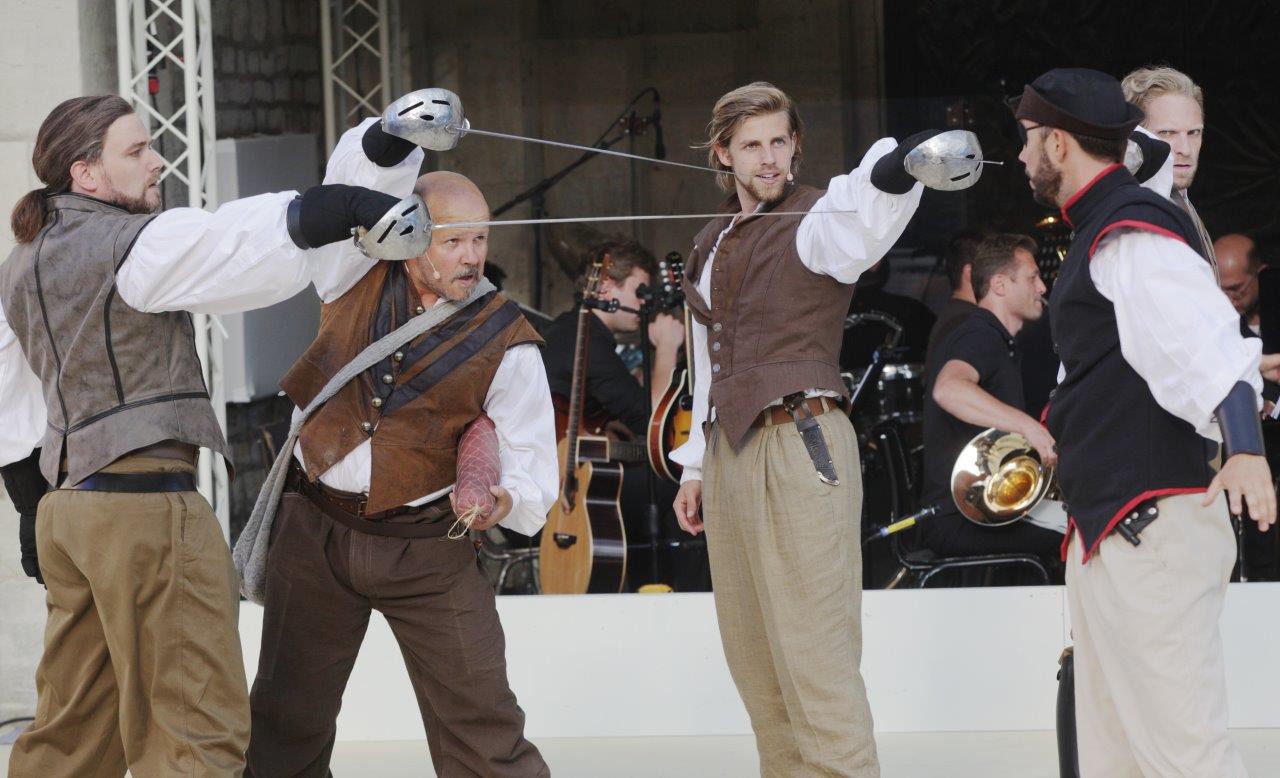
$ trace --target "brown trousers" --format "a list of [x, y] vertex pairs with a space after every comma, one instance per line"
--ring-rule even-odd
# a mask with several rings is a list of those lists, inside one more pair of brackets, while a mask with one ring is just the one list
[[[326, 776], [336, 734], [336, 717], [373, 608], [384, 614], [401, 648], [418, 701], [435, 770], [438, 776], [549, 776], [549, 771], [537, 749], [523, 735], [524, 715], [507, 683], [504, 637], [491, 588], [477, 567], [475, 549], [469, 539], [454, 540], [438, 537], [406, 539], [371, 535], [332, 521], [307, 496], [286, 491], [272, 528], [261, 655], [252, 693], [253, 733], [248, 755], [249, 774], [263, 778]], [[438, 521], [440, 537], [452, 523], [452, 514]], [[414, 513], [389, 520], [404, 523], [422, 519]]]
[[[8, 768], [11, 778], [119, 778], [128, 769], [135, 778], [167, 778], [171, 776], [240, 776], [249, 735], [249, 708], [237, 625], [238, 601], [235, 572], [216, 517], [199, 493], [104, 493], [60, 489], [47, 494], [39, 504], [37, 541], [40, 563], [48, 589], [44, 653], [37, 671], [38, 704], [34, 723], [15, 743]], [[191, 465], [177, 460], [136, 456], [118, 460], [102, 472], [191, 472]]]
[[718, 621], [728, 666], [751, 720], [757, 742], [761, 774], [768, 777], [849, 776], [876, 778], [879, 774], [871, 714], [860, 669], [862, 641], [860, 520], [862, 491], [856, 434], [843, 411], [829, 411], [818, 418], [841, 482], [836, 487], [820, 482], [794, 423], [752, 429], [738, 451], [733, 451], [718, 424], [713, 430], [703, 465], [703, 508]]

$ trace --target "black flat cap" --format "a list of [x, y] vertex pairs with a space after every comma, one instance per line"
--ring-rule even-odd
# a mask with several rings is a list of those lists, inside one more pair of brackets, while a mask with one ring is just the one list
[[1059, 68], [1047, 72], [1025, 87], [1022, 95], [1014, 105], [1015, 118], [1054, 127], [1074, 133], [1100, 138], [1118, 140], [1127, 138], [1145, 116], [1139, 108], [1125, 101], [1120, 81], [1105, 73], [1087, 68]]

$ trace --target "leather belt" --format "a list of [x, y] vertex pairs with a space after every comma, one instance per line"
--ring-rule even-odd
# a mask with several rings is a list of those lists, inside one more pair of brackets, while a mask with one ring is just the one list
[[[796, 421], [785, 405], [769, 406], [757, 416], [751, 426], [757, 428], [786, 424]], [[802, 404], [814, 416], [838, 409], [842, 409], [844, 404], [842, 399], [821, 396], [806, 398]]]
[[101, 472], [90, 475], [76, 484], [60, 488], [84, 491], [126, 493], [186, 492], [196, 490], [196, 483], [194, 475], [190, 473], [106, 473]]
[[[314, 506], [331, 519], [353, 530], [373, 535], [410, 539], [446, 536], [450, 523], [444, 519], [453, 517], [452, 507], [447, 495], [433, 502], [419, 506], [403, 506], [373, 514], [364, 514], [367, 499], [361, 496], [338, 493], [322, 484], [311, 482], [300, 469], [295, 460], [291, 465], [286, 480], [285, 488], [308, 497]], [[412, 514], [420, 515], [421, 521], [409, 523], [389, 523], [387, 519]]]

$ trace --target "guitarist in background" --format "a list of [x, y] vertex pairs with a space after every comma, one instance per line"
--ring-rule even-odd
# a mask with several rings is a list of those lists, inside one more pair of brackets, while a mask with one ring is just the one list
[[[643, 387], [617, 354], [617, 336], [636, 333], [640, 325], [638, 288], [643, 285], [651, 285], [656, 265], [653, 254], [634, 241], [608, 240], [593, 247], [576, 280], [576, 289], [582, 291], [587, 268], [606, 255], [612, 260], [605, 266], [600, 295], [602, 300], [617, 300], [620, 308], [611, 312], [594, 308], [588, 344], [585, 419], [601, 418], [619, 422], [637, 439], [643, 439], [648, 422], [647, 404]], [[577, 320], [575, 307], [555, 319], [545, 332], [546, 344], [543, 355], [552, 394], [568, 398], [572, 384], [573, 348]], [[667, 313], [655, 318], [649, 329], [654, 355], [652, 401], [656, 403], [666, 386], [666, 378], [674, 371], [684, 336], [683, 324]]]
[[[652, 283], [657, 264], [651, 252], [635, 241], [612, 238], [594, 246], [582, 266], [575, 287], [581, 292], [588, 268], [606, 258], [599, 297], [603, 300], [616, 300], [620, 307], [617, 311], [592, 310], [588, 337], [583, 425], [594, 433], [609, 432], [644, 441], [649, 420], [646, 390], [617, 353], [618, 336], [636, 333], [640, 325], [638, 288]], [[576, 307], [558, 316], [543, 333], [546, 343], [542, 353], [551, 393], [567, 401], [573, 382], [573, 357], [577, 318]], [[648, 327], [653, 350], [651, 401], [656, 404], [667, 386], [685, 338], [682, 321], [668, 314], [659, 314]], [[636, 462], [624, 466], [621, 505], [627, 535], [636, 545], [648, 540], [647, 507], [649, 499], [646, 463]], [[671, 483], [657, 478], [656, 498], [663, 514], [663, 536], [675, 536], [677, 528], [669, 509], [676, 493]], [[647, 583], [649, 564], [628, 564], [628, 590], [634, 591], [641, 584]], [[691, 580], [668, 581], [679, 590], [690, 590]]]

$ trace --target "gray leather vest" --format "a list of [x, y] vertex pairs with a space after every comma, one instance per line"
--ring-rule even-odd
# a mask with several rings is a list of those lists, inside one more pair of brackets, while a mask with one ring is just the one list
[[78, 482], [127, 453], [169, 439], [209, 448], [226, 457], [226, 444], [209, 400], [196, 350], [191, 317], [187, 312], [141, 313], [122, 301], [116, 289], [116, 274], [151, 215], [135, 215], [107, 202], [76, 194], [61, 194], [48, 199], [52, 216], [33, 242], [18, 245], [0, 269], [0, 303], [31, 367], [42, 381], [49, 423], [42, 442], [41, 470], [50, 482], [56, 484], [61, 456], [66, 455], [68, 483]]

